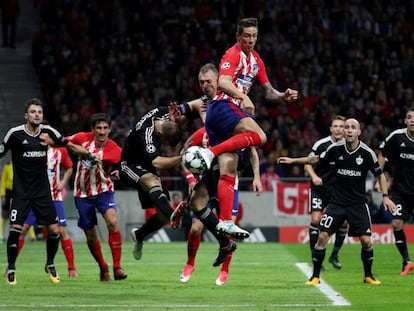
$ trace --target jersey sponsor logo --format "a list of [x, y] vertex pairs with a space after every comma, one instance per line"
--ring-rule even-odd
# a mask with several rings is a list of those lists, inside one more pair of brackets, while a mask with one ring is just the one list
[[243, 74], [239, 76], [238, 80], [245, 81], [248, 83], [251, 83], [249, 84], [253, 83], [255, 78], [249, 75], [247, 75]]
[[228, 62], [224, 62], [221, 67], [224, 69], [229, 69], [230, 67], [230, 63]]
[[342, 155], [337, 159], [340, 160], [344, 160], [343, 156]]
[[400, 153], [400, 158], [403, 159], [414, 160], [414, 154], [402, 153]]
[[3, 153], [5, 149], [4, 145], [2, 144], [0, 144], [0, 153]]
[[364, 159], [360, 156], [359, 155], [357, 159], [356, 157], [356, 161], [357, 165], [361, 165], [363, 163]]
[[156, 150], [155, 146], [153, 144], [150, 144], [146, 145], [146, 151], [149, 153], [154, 153]]
[[347, 169], [338, 169], [337, 172], [339, 175], [348, 176], [356, 177], [360, 177], [362, 176], [362, 172], [360, 171], [351, 170]]
[[22, 142], [22, 144], [28, 144], [28, 142], [25, 138]]
[[[237, 82], [237, 85], [247, 88], [250, 88], [253, 83], [253, 81], [249, 81], [249, 79], [239, 78], [238, 77], [236, 84]], [[245, 78], [247, 78], [246, 76]]]
[[26, 151], [23, 153], [23, 157], [28, 158], [37, 158], [46, 157], [46, 151]]
[[400, 147], [406, 147], [405, 143], [403, 141], [400, 145]]

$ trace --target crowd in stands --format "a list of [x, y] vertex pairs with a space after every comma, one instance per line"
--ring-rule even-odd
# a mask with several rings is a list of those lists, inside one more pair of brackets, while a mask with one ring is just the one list
[[[198, 68], [207, 62], [219, 63], [222, 53], [235, 43], [236, 22], [243, 17], [257, 16], [259, 20], [259, 38], [256, 47], [266, 64], [270, 80], [280, 91], [289, 87], [300, 91], [301, 99], [298, 103], [274, 105], [266, 102], [256, 89], [250, 93], [256, 106], [256, 117], [268, 135], [268, 142], [260, 151], [264, 168], [280, 155], [298, 156], [307, 154], [316, 140], [329, 134], [328, 126], [333, 115], [354, 116], [362, 123], [363, 131], [361, 139], [375, 149], [390, 131], [403, 125], [404, 107], [413, 103], [414, 62], [413, 10], [412, 1], [398, 0], [389, 1], [371, 0], [264, 0], [250, 1], [188, 0], [178, 1], [156, 0], [36, 0], [42, 23], [33, 35], [33, 63], [42, 86], [49, 116], [59, 116], [55, 125], [67, 134], [88, 128], [89, 115], [98, 111], [109, 112], [114, 119], [112, 137], [121, 144], [138, 115], [158, 105], [166, 105], [172, 100], [183, 101], [201, 96], [197, 81]], [[278, 165], [275, 170], [279, 177], [303, 176], [303, 169], [296, 167], [285, 167]], [[165, 174], [180, 174], [179, 170]]]

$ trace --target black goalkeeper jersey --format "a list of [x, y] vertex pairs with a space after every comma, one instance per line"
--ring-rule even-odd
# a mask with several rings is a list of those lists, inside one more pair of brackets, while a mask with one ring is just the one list
[[330, 145], [326, 152], [322, 154], [320, 160], [322, 165], [333, 165], [335, 177], [336, 179], [331, 194], [331, 202], [338, 205], [352, 207], [353, 204], [360, 204], [366, 202], [366, 189], [365, 182], [369, 170], [377, 177], [382, 173], [375, 152], [364, 143], [360, 141], [358, 147], [350, 152], [347, 148], [345, 140]]
[[40, 130], [35, 136], [25, 130], [25, 125], [21, 125], [12, 128], [8, 131], [0, 145], [0, 157], [4, 156], [7, 151], [11, 149], [14, 176], [13, 179], [13, 196], [20, 199], [31, 199], [50, 195], [50, 189], [47, 172], [47, 146], [41, 145], [40, 137], [41, 133], [47, 133], [54, 140], [56, 145], [63, 145], [67, 144], [66, 139], [55, 129], [47, 125], [40, 125]]
[[414, 195], [414, 140], [407, 135], [407, 128], [403, 128], [392, 131], [389, 135], [380, 145], [380, 149], [382, 153], [388, 160], [391, 166], [393, 166], [393, 182], [391, 187], [391, 191], [395, 191], [402, 195]]

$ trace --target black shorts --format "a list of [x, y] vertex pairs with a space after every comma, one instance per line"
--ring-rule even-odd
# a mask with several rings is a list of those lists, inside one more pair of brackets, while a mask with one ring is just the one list
[[200, 176], [193, 190], [197, 190], [201, 185], [205, 185], [208, 191], [210, 198], [216, 196], [219, 178], [220, 176], [220, 172], [219, 167], [216, 161], [215, 161], [209, 170], [204, 173], [204, 174]]
[[150, 173], [158, 176], [154, 168], [146, 168], [138, 164], [129, 164], [125, 161], [122, 161], [120, 167], [121, 167], [120, 172], [120, 177], [123, 182], [127, 185], [136, 189], [140, 188], [139, 183], [140, 180], [143, 175]]
[[[160, 178], [154, 171], [153, 169], [150, 170], [136, 164], [127, 164], [124, 160], [121, 164], [120, 177], [123, 182], [127, 185], [134, 188], [138, 191], [138, 197], [140, 201], [142, 209], [146, 209], [155, 207], [149, 195], [148, 191], [143, 190], [139, 182], [142, 176], [146, 174], [153, 174], [159, 178]], [[170, 199], [169, 190], [162, 184], [163, 191], [166, 196], [169, 201]]]
[[396, 209], [392, 215], [393, 219], [398, 219], [406, 221], [411, 220], [409, 219], [413, 216], [414, 204], [414, 195], [401, 195], [395, 192], [391, 191], [390, 196], [391, 200], [395, 203], [396, 207]]
[[329, 195], [328, 195], [327, 191], [322, 191], [314, 189], [316, 188], [311, 188], [309, 194], [309, 213], [317, 212], [321, 212], [327, 207], [329, 199]]
[[37, 223], [39, 225], [47, 226], [58, 222], [58, 219], [55, 206], [50, 196], [45, 196], [47, 197], [43, 197], [32, 199], [23, 199], [13, 198], [10, 208], [9, 213], [9, 221], [11, 225], [16, 224], [23, 225], [25, 221], [30, 210], [32, 210], [36, 217]]
[[371, 220], [368, 206], [364, 203], [359, 204], [355, 204], [351, 206], [340, 206], [333, 203], [329, 203], [324, 214], [323, 214], [319, 224], [320, 231], [328, 232], [329, 234], [333, 234], [339, 230], [346, 219], [349, 225], [348, 234], [350, 236], [355, 236], [357, 237], [366, 235], [367, 236], [371, 236]]

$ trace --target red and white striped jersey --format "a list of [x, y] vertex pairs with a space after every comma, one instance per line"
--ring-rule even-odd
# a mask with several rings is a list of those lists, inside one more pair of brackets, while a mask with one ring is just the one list
[[83, 198], [94, 196], [107, 191], [114, 191], [114, 185], [110, 177], [110, 173], [115, 165], [121, 160], [121, 149], [113, 140], [109, 139], [103, 148], [96, 148], [94, 140], [94, 134], [91, 132], [80, 132], [68, 137], [68, 140], [76, 144], [81, 145], [96, 156], [98, 160], [95, 165], [91, 165], [80, 158], [77, 164], [74, 186], [74, 196]]
[[[233, 84], [238, 90], [245, 94], [249, 92], [254, 82], [256, 81], [260, 84], [265, 84], [269, 81], [264, 63], [258, 53], [254, 49], [248, 56], [242, 51], [237, 43], [226, 51], [221, 60], [219, 68], [219, 75], [228, 75], [233, 77]], [[231, 98], [230, 97], [219, 91], [215, 99]], [[238, 105], [237, 101], [233, 98], [233, 102]]]
[[63, 201], [62, 191], [58, 190], [57, 186], [61, 179], [61, 165], [65, 170], [73, 167], [73, 163], [70, 157], [66, 148], [61, 147], [55, 148], [57, 147], [49, 147], [47, 153], [47, 170], [51, 193], [53, 201]]

